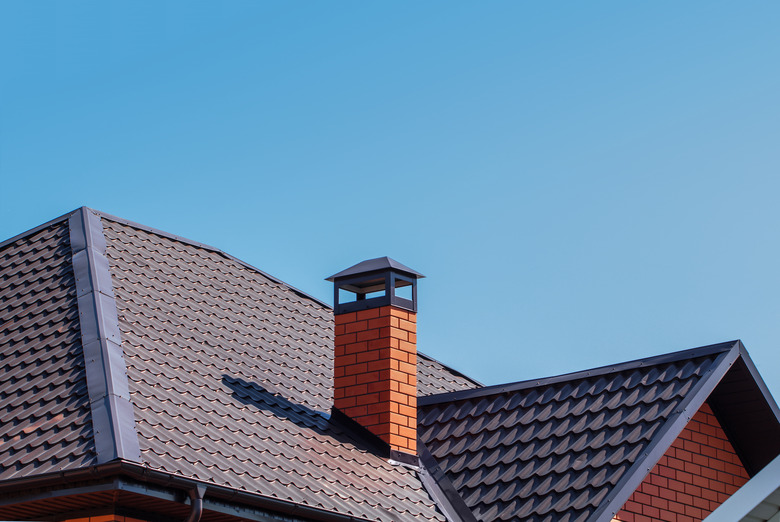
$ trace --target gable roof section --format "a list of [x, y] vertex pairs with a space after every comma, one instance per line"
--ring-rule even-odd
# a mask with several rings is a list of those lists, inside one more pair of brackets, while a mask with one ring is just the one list
[[0, 439], [0, 480], [5, 480], [90, 466], [98, 462], [94, 442], [84, 360], [81, 345], [76, 286], [72, 268], [68, 223], [61, 220], [44, 226], [0, 244], [0, 351], [0, 419], [3, 429]]
[[[736, 341], [563, 376], [435, 396], [420, 399], [420, 438], [476, 520], [504, 520], [521, 519], [567, 521], [610, 520], [721, 381], [711, 401], [714, 411], [737, 416], [738, 398], [761, 399], [764, 427], [774, 439], [764, 453], [780, 453], [780, 425], [775, 402], [762, 391], [760, 377], [747, 383], [733, 373], [752, 365], [740, 342]], [[742, 433], [742, 459], [754, 469], [761, 466], [762, 455], [751, 453], [748, 434]]]

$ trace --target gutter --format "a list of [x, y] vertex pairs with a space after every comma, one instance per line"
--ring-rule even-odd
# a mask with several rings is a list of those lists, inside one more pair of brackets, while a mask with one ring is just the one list
[[[368, 519], [333, 512], [261, 495], [249, 493], [226, 487], [203, 483], [165, 472], [154, 470], [141, 465], [124, 461], [114, 461], [86, 468], [59, 472], [33, 477], [27, 477], [0, 482], [0, 494], [17, 493], [34, 488], [59, 486], [81, 480], [93, 480], [119, 476], [135, 479], [142, 482], [186, 492], [189, 497], [193, 498], [191, 515], [187, 522], [198, 522], [204, 508], [203, 499], [207, 488], [209, 497], [227, 502], [277, 513], [325, 522], [369, 522]], [[202, 495], [198, 490], [203, 489]]]
[[198, 485], [190, 492], [191, 503], [192, 507], [186, 522], [199, 522], [202, 515], [203, 507], [203, 500], [206, 490], [206, 486]]

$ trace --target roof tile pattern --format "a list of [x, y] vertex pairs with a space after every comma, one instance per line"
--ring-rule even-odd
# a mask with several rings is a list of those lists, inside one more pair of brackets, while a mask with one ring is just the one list
[[332, 394], [332, 310], [222, 254], [106, 219], [103, 220], [132, 398], [143, 460], [153, 468], [263, 495], [371, 520], [443, 520], [412, 469], [392, 465], [367, 451], [328, 418]]
[[516, 384], [511, 391], [483, 392], [472, 398], [422, 406], [419, 419], [421, 438], [478, 520], [585, 521], [648, 446], [665, 421], [722, 354], [711, 355], [584, 377], [568, 380], [556, 379], [547, 384], [534, 382]]
[[88, 392], [80, 339], [79, 320], [67, 222], [56, 224], [6, 245], [0, 251], [0, 317], [6, 318], [0, 323], [0, 425], [4, 426], [0, 439], [0, 480], [89, 466], [97, 461], [93, 442]]
[[450, 370], [437, 361], [421, 353], [418, 353], [418, 396], [423, 396], [460, 391], [482, 387], [479, 383], [466, 377], [458, 372]]

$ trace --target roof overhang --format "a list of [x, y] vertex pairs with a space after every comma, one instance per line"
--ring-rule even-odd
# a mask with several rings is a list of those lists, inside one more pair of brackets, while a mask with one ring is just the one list
[[39, 519], [67, 513], [81, 513], [98, 508], [119, 508], [133, 512], [150, 513], [181, 520], [186, 518], [191, 509], [191, 492], [199, 487], [205, 488], [202, 521], [228, 521], [240, 518], [272, 522], [278, 522], [283, 514], [286, 520], [318, 520], [330, 522], [354, 522], [362, 519], [230, 488], [197, 481], [173, 474], [151, 469], [134, 463], [115, 461], [93, 467], [3, 481], [0, 485], [0, 520], [11, 519], [22, 520]]

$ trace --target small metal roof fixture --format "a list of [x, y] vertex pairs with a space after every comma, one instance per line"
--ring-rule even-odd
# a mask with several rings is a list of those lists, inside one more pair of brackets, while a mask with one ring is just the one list
[[[417, 279], [426, 277], [416, 271], [388, 257], [381, 257], [361, 262], [326, 279], [334, 283], [334, 314], [339, 314], [391, 305], [413, 312], [417, 312]], [[411, 287], [411, 299], [408, 298], [408, 291], [398, 291], [406, 287]], [[399, 294], [405, 293], [406, 297]]]

